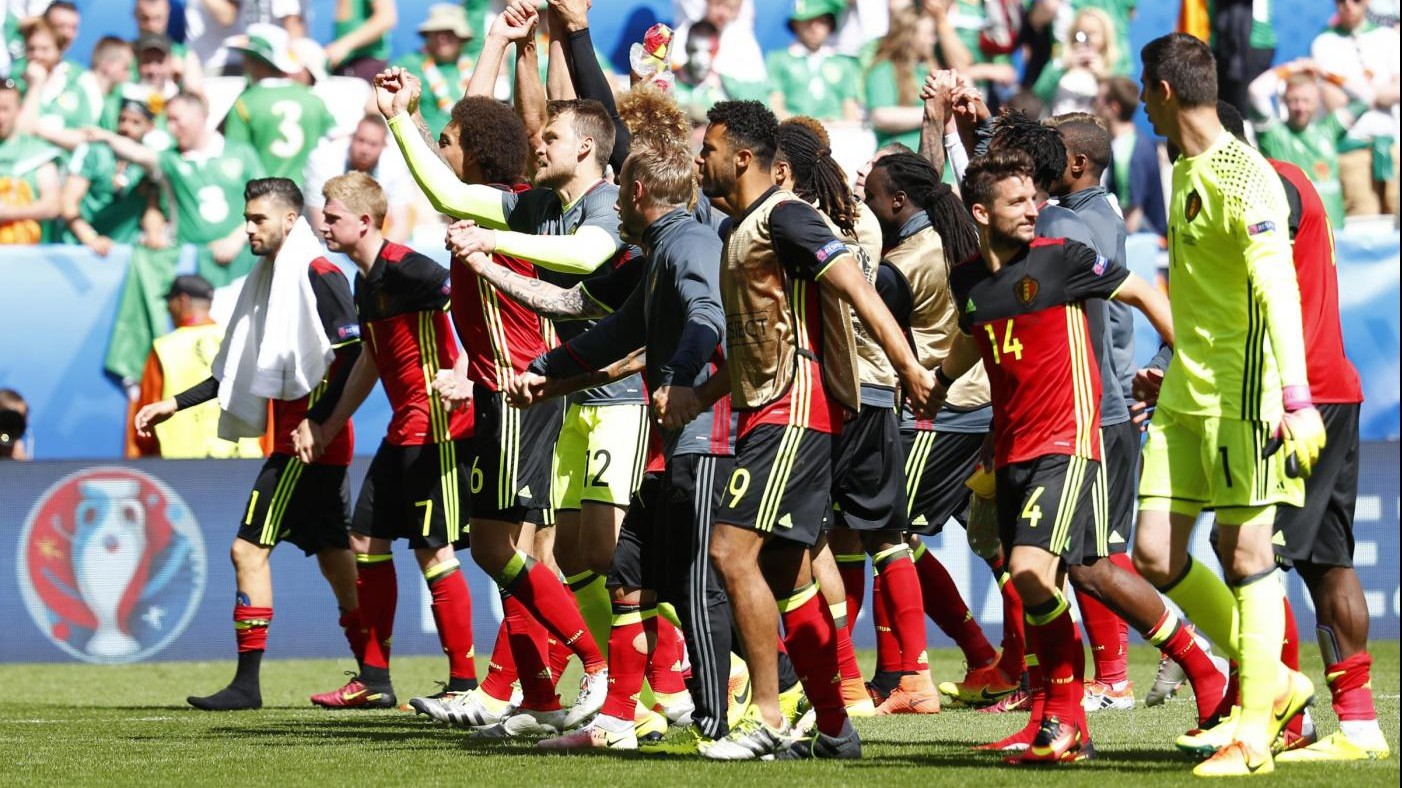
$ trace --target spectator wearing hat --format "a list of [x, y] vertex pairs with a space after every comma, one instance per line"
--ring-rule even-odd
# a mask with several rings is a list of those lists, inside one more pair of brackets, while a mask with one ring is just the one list
[[9, 460], [22, 461], [30, 459], [29, 453], [23, 440], [27, 427], [29, 409], [26, 400], [16, 391], [9, 388], [0, 388], [0, 460]]
[[[61, 195], [61, 216], [67, 226], [61, 237], [63, 243], [80, 243], [104, 258], [115, 244], [135, 244], [146, 234], [150, 239], [165, 238], [164, 218], [160, 215], [158, 190], [146, 178], [146, 172], [138, 165], [118, 159], [107, 145], [82, 143], [74, 151], [66, 166]], [[117, 115], [116, 134], [139, 143], [154, 129], [154, 115], [146, 93], [140, 86], [128, 84], [121, 87], [124, 98]]]
[[134, 426], [134, 415], [146, 405], [174, 397], [178, 393], [209, 378], [213, 361], [226, 331], [209, 316], [215, 288], [198, 275], [177, 276], [164, 297], [175, 330], [154, 340], [142, 376], [139, 391], [126, 420], [126, 457], [160, 457], [171, 459], [261, 457], [266, 453], [259, 439], [246, 439], [235, 443], [217, 438], [219, 407], [213, 400], [186, 410], [190, 417], [157, 425], [149, 438], [138, 436]]
[[[138, 40], [143, 33], [169, 37], [171, 24], [171, 7], [170, 0], [135, 0], [133, 13], [137, 28]], [[202, 65], [196, 56], [185, 44], [173, 41], [170, 48], [174, 77], [178, 81], [188, 76], [197, 77], [202, 71]], [[134, 81], [139, 77], [134, 66], [130, 77]]]
[[224, 122], [225, 137], [232, 143], [248, 143], [256, 150], [269, 176], [297, 179], [303, 174], [309, 156], [318, 143], [335, 125], [335, 120], [323, 101], [307, 85], [291, 80], [288, 76], [304, 70], [291, 51], [291, 42], [285, 29], [270, 24], [251, 25], [245, 38], [230, 45], [241, 54], [250, 84], [234, 103]]
[[828, 43], [846, 6], [845, 0], [796, 0], [787, 24], [796, 39], [787, 49], [772, 51], [765, 62], [771, 88], [770, 105], [780, 119], [793, 115], [804, 115], [826, 121], [859, 119], [860, 66], [855, 58], [839, 55]]
[[18, 90], [12, 82], [0, 83], [0, 244], [34, 244], [43, 241], [44, 223], [59, 216], [59, 150], [36, 136], [22, 132], [18, 127], [21, 104]]
[[397, 9], [395, 0], [339, 0], [336, 4], [334, 27], [335, 38], [325, 49], [329, 64], [337, 75], [357, 77], [369, 82], [387, 66], [390, 49], [388, 34], [397, 24]]
[[230, 39], [242, 35], [254, 24], [273, 24], [284, 27], [292, 38], [306, 36], [302, 0], [185, 0], [186, 40], [197, 61], [201, 64], [204, 75], [242, 75], [242, 66], [236, 53], [232, 53], [228, 46]]
[[448, 123], [453, 105], [465, 95], [473, 68], [473, 61], [465, 52], [465, 46], [474, 34], [469, 24], [466, 12], [460, 4], [439, 3], [429, 6], [427, 17], [418, 27], [418, 32], [423, 39], [422, 50], [409, 54], [396, 61], [395, 65], [403, 67], [418, 78], [423, 86], [420, 111], [429, 129], [436, 133]]

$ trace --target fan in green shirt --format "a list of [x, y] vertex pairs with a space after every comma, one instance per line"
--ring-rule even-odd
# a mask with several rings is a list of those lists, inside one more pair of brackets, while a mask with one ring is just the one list
[[[1346, 218], [1338, 161], [1340, 153], [1362, 145], [1348, 140], [1348, 129], [1357, 115], [1367, 110], [1367, 105], [1355, 99], [1347, 106], [1321, 115], [1320, 69], [1312, 60], [1299, 60], [1265, 72], [1254, 80], [1250, 87], [1252, 121], [1257, 135], [1257, 147], [1265, 157], [1295, 164], [1311, 178], [1324, 204], [1331, 224], [1340, 229]], [[1281, 89], [1282, 80], [1285, 121], [1281, 121], [1273, 102]]]
[[90, 139], [107, 143], [119, 158], [137, 164], [164, 183], [165, 194], [175, 213], [175, 241], [196, 245], [200, 256], [196, 271], [218, 288], [246, 274], [255, 260], [247, 248], [242, 212], [244, 187], [248, 180], [264, 177], [265, 171], [255, 151], [248, 144], [231, 141], [207, 128], [208, 109], [202, 97], [182, 93], [173, 98], [166, 107], [167, 126], [176, 148], [158, 153], [137, 142], [101, 129], [91, 129]]
[[301, 67], [292, 56], [286, 31], [278, 25], [251, 25], [246, 39], [230, 47], [243, 53], [246, 73], [251, 83], [234, 103], [224, 122], [224, 134], [230, 144], [250, 144], [258, 153], [265, 172], [274, 177], [285, 177], [300, 182], [309, 156], [318, 143], [335, 125], [334, 118], [323, 102], [305, 85], [289, 79], [287, 75], [300, 71]]
[[96, 123], [102, 114], [103, 93], [94, 75], [74, 62], [63, 59], [58, 37], [54, 30], [41, 20], [33, 20], [24, 27], [25, 61], [15, 64], [14, 74], [21, 75], [20, 86], [25, 95], [25, 115], [37, 118], [38, 124], [53, 129], [78, 128]]
[[465, 45], [474, 37], [466, 13], [461, 7], [444, 3], [429, 6], [427, 19], [417, 28], [424, 41], [423, 50], [400, 57], [394, 64], [417, 76], [424, 88], [420, 111], [429, 129], [436, 133], [448, 123], [453, 105], [465, 95], [472, 72], [474, 60], [465, 53]]
[[765, 60], [770, 83], [770, 104], [781, 119], [793, 115], [804, 115], [823, 120], [856, 120], [859, 114], [860, 68], [855, 58], [839, 55], [826, 43], [835, 29], [838, 16], [845, 8], [844, 0], [797, 0], [787, 23], [796, 40], [788, 49], [772, 51]]
[[37, 137], [18, 132], [20, 97], [13, 83], [0, 83], [0, 243], [37, 243], [43, 240], [43, 224], [58, 216], [59, 179], [56, 163], [60, 151]]
[[394, 0], [335, 0], [334, 39], [325, 49], [328, 61], [337, 74], [353, 76], [369, 79], [386, 65], [390, 53], [389, 32], [397, 24], [397, 12]]
[[[145, 171], [138, 165], [118, 159], [109, 146], [95, 143], [85, 143], [76, 148], [67, 165], [61, 200], [62, 217], [67, 225], [60, 239], [65, 243], [82, 243], [100, 256], [106, 256], [114, 244], [135, 244], [141, 236], [143, 215], [153, 204], [154, 188], [145, 178]], [[154, 116], [148, 103], [129, 89], [118, 116], [117, 134], [140, 143], [154, 127]]]

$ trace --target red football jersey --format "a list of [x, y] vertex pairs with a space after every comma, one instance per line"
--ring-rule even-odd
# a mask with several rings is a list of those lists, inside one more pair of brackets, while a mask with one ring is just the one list
[[1293, 258], [1300, 290], [1308, 378], [1314, 403], [1360, 403], [1364, 399], [1359, 374], [1346, 356], [1339, 314], [1337, 273], [1333, 234], [1324, 205], [1306, 174], [1295, 165], [1280, 161], [1268, 160], [1282, 178], [1291, 208], [1290, 227], [1293, 244]]
[[1110, 297], [1129, 275], [1127, 269], [1114, 266], [1087, 246], [1064, 239], [1037, 238], [994, 274], [978, 256], [951, 269], [951, 286], [960, 315], [960, 327], [979, 347], [990, 382], [994, 414], [995, 466], [999, 468], [1049, 455], [1071, 455], [1099, 461], [1101, 380], [1083, 300]]
[[[309, 266], [308, 272], [323, 328], [333, 348], [360, 341], [360, 329], [348, 280], [339, 268], [324, 258], [316, 258]], [[273, 453], [295, 455], [292, 439], [293, 432], [326, 390], [328, 382], [341, 371], [342, 360], [337, 356], [329, 367], [320, 385], [306, 396], [290, 401], [272, 400]], [[314, 464], [348, 466], [352, 459], [354, 444], [353, 422], [348, 420]]]
[[473, 425], [471, 409], [459, 409], [448, 413], [431, 386], [439, 370], [454, 368], [458, 352], [452, 336], [452, 325], [446, 312], [449, 300], [449, 272], [431, 259], [404, 246], [386, 242], [368, 274], [359, 274], [356, 285], [356, 302], [368, 352], [372, 353], [392, 411], [385, 440], [394, 445], [419, 445], [443, 442], [471, 436]]
[[[502, 391], [511, 373], [522, 373], [532, 360], [549, 349], [543, 339], [542, 322], [537, 315], [478, 276], [463, 262], [455, 258], [450, 267], [452, 320], [469, 364], [468, 379], [491, 391]], [[536, 269], [532, 264], [509, 256], [492, 254], [493, 262], [523, 276], [536, 278]], [[512, 191], [525, 191], [529, 186], [521, 185]]]

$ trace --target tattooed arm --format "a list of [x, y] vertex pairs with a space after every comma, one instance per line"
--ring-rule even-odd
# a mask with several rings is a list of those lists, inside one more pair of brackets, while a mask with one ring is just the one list
[[465, 263], [472, 270], [502, 292], [543, 317], [554, 320], [572, 320], [602, 318], [608, 314], [608, 310], [586, 297], [580, 284], [566, 289], [536, 278], [524, 276], [492, 262], [487, 254], [475, 253], [465, 257]]

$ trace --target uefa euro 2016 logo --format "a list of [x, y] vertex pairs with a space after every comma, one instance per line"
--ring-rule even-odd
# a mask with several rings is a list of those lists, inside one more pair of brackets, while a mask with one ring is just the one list
[[59, 648], [84, 661], [109, 664], [137, 661], [158, 653], [184, 630], [199, 605], [206, 579], [206, 560], [203, 542], [191, 510], [178, 495], [158, 479], [132, 468], [100, 467], [74, 473], [59, 481], [40, 497], [26, 519], [18, 553], [18, 579], [27, 608], [38, 628]]

